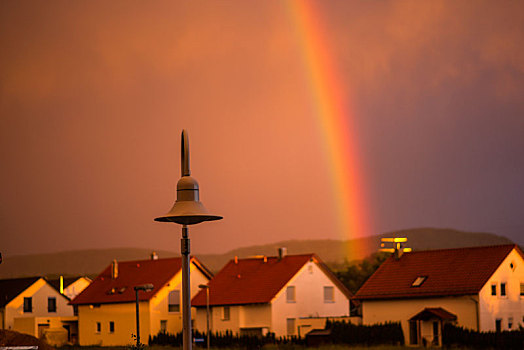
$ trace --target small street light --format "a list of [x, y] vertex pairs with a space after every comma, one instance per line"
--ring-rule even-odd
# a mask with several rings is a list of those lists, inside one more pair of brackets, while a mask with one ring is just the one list
[[205, 289], [206, 291], [206, 327], [207, 333], [206, 331], [207, 337], [207, 349], [209, 350], [210, 348], [210, 314], [209, 295], [209, 286], [204, 284], [200, 284], [198, 288]]
[[181, 253], [182, 257], [182, 304], [183, 308], [182, 312], [183, 326], [183, 350], [192, 350], [191, 312], [190, 281], [190, 240], [188, 236], [188, 225], [192, 225], [207, 221], [219, 220], [223, 217], [210, 214], [199, 199], [199, 186], [197, 181], [191, 175], [189, 157], [189, 144], [187, 132], [183, 129], [181, 139], [181, 177], [177, 184], [177, 198], [171, 210], [165, 215], [155, 218], [154, 221], [165, 222], [173, 222], [182, 225]]
[[148, 292], [153, 290], [154, 288], [153, 284], [148, 283], [150, 284], [139, 285], [134, 287], [136, 298], [136, 329], [137, 333], [136, 338], [136, 344], [138, 350], [140, 347], [140, 335], [139, 314], [139, 291], [141, 291]]

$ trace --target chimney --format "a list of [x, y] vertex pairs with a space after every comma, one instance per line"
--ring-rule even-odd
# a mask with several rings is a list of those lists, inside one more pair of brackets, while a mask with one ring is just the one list
[[158, 258], [159, 258], [157, 253], [155, 252], [157, 251], [153, 251], [150, 256], [151, 260], [158, 260]]
[[235, 256], [234, 259], [234, 263], [237, 264], [238, 264], [238, 256]]
[[279, 261], [287, 255], [287, 248], [285, 247], [281, 247], [279, 248], [278, 249], [278, 259]]
[[111, 265], [111, 278], [114, 279], [118, 278], [118, 263], [116, 259], [114, 259]]

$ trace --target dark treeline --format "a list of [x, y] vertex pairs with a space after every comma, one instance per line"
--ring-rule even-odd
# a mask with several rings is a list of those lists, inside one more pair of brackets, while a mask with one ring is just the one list
[[342, 321], [332, 321], [328, 320], [326, 323], [326, 329], [330, 329], [330, 343], [335, 344], [362, 345], [368, 346], [379, 345], [404, 345], [404, 338], [400, 323], [399, 322], [395, 322], [373, 325], [356, 325]]
[[520, 350], [524, 349], [524, 329], [520, 328], [519, 330], [498, 332], [478, 332], [449, 324], [445, 324], [443, 331], [443, 344], [448, 347], [454, 346], [463, 347], [470, 347], [476, 349], [511, 349]]
[[[326, 328], [331, 333], [322, 343], [335, 344], [362, 345], [380, 345], [387, 344], [400, 345], [404, 344], [403, 334], [399, 323], [389, 323], [378, 325], [367, 326], [359, 325], [354, 325], [344, 322], [335, 322], [327, 321]], [[248, 335], [234, 335], [230, 330], [223, 333], [211, 333], [210, 340], [212, 346], [218, 348], [258, 349], [267, 344], [290, 345], [305, 345], [307, 341], [307, 337], [302, 338], [294, 336], [290, 337], [276, 337], [272, 332], [264, 336]], [[172, 334], [161, 332], [156, 335], [149, 338], [149, 345], [161, 345], [182, 346], [182, 333]], [[205, 333], [194, 331], [193, 338], [201, 341], [204, 347], [207, 338]]]
[[378, 268], [391, 254], [383, 252], [377, 252], [379, 253], [374, 253], [368, 257], [360, 261], [357, 261], [345, 264], [336, 268], [335, 274], [341, 281], [352, 293], [356, 293], [358, 290], [364, 283]]

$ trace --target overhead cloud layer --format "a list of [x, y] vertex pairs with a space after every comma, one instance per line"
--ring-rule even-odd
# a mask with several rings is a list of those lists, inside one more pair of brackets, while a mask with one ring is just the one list
[[[179, 135], [182, 128], [189, 129], [193, 174], [201, 183], [202, 200], [209, 209], [226, 217], [220, 222], [199, 225], [192, 230], [194, 251], [213, 252], [247, 244], [302, 238], [347, 238], [352, 234], [338, 232], [325, 146], [312, 105], [296, 32], [287, 5], [281, 2], [119, 2], [22, 1], [0, 3], [0, 186], [2, 195], [0, 225], [3, 253], [18, 254], [88, 247], [139, 246], [178, 249], [178, 227], [153, 223], [152, 218], [167, 212], [175, 198], [174, 187], [179, 176]], [[524, 206], [524, 47], [524, 7], [521, 2], [508, 1], [402, 2], [337, 1], [316, 3], [318, 20], [326, 32], [325, 45], [344, 83], [346, 98], [353, 103], [355, 131], [366, 184], [372, 233], [419, 226], [434, 226], [500, 233], [518, 241], [524, 226], [521, 213]]]

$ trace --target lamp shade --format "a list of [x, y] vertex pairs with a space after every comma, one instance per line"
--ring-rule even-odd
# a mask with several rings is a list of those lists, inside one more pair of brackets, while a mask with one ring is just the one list
[[219, 220], [223, 217], [210, 214], [199, 199], [199, 187], [198, 182], [194, 178], [190, 176], [189, 161], [189, 148], [187, 132], [183, 130], [182, 135], [181, 156], [182, 160], [181, 164], [182, 176], [177, 184], [177, 199], [171, 210], [165, 215], [155, 218], [154, 221], [165, 222], [172, 222], [184, 225], [192, 225], [207, 221]]

